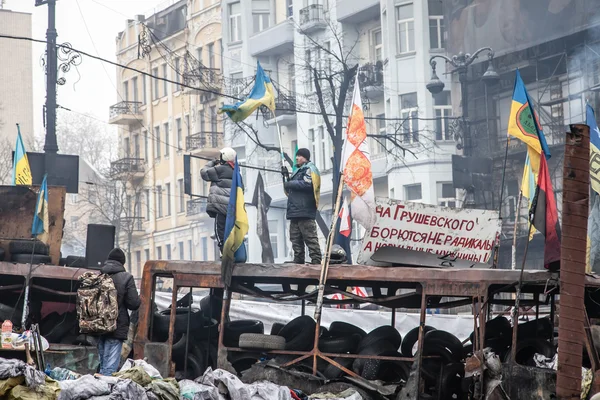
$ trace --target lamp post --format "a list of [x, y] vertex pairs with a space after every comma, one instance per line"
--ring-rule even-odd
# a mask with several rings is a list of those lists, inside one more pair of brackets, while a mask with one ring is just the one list
[[[458, 73], [461, 88], [462, 120], [462, 144], [459, 142], [456, 147], [463, 150], [463, 154], [468, 157], [473, 155], [473, 150], [468, 111], [468, 91], [467, 86], [468, 82], [467, 77], [468, 68], [479, 56], [482, 52], [488, 52], [488, 57], [489, 63], [486, 71], [481, 78], [485, 84], [490, 85], [496, 84], [500, 78], [493, 65], [494, 51], [489, 47], [484, 47], [471, 54], [461, 52], [457, 55], [452, 56], [451, 58], [443, 55], [433, 55], [430, 59], [430, 63], [432, 70], [432, 74], [431, 79], [426, 86], [430, 93], [437, 94], [443, 90], [445, 85], [439, 78], [436, 73], [436, 67], [437, 63], [434, 59], [439, 58], [444, 60], [454, 68], [450, 73]], [[467, 191], [465, 202], [466, 207], [473, 207], [475, 203], [473, 193], [474, 188], [470, 187]]]

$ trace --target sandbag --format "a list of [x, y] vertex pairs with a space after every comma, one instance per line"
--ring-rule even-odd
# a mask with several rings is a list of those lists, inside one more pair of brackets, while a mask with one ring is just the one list
[[15, 386], [8, 394], [8, 400], [57, 400], [61, 390], [57, 382], [49, 378], [46, 378], [43, 384], [37, 386], [35, 389], [24, 385]]
[[[155, 380], [151, 381], [150, 385], [145, 386], [148, 391], [147, 393], [150, 400], [179, 400], [179, 388], [174, 378], [168, 378], [170, 379]], [[152, 398], [150, 395], [151, 392], [154, 396]]]
[[128, 380], [121, 380], [112, 388], [112, 392], [108, 400], [148, 400], [145, 389], [136, 383], [131, 380], [127, 379]]
[[330, 400], [363, 400], [363, 398], [358, 392], [353, 389], [349, 388], [342, 392], [337, 394], [329, 393], [328, 392], [324, 393], [320, 393], [314, 394], [309, 397], [309, 400], [325, 399]]
[[6, 379], [0, 380], [0, 396], [3, 396], [7, 394], [10, 390], [16, 386], [21, 385], [24, 383], [25, 379], [22, 375], [18, 377], [13, 377]]
[[200, 384], [190, 380], [182, 380], [178, 383], [180, 390], [180, 395], [182, 399], [193, 400], [220, 400], [221, 398], [219, 395], [217, 388], [211, 385], [206, 385]]
[[209, 367], [205, 372], [203, 376], [196, 379], [195, 382], [206, 385], [212, 385], [216, 387], [221, 387], [227, 390], [230, 400], [246, 400], [251, 398], [249, 390], [243, 382], [236, 376], [227, 371], [221, 369], [213, 370]]
[[45, 372], [39, 371], [20, 360], [14, 359], [8, 359], [0, 358], [0, 379], [14, 378], [20, 376], [24, 376], [26, 385], [31, 388], [36, 388], [46, 382], [46, 377]]
[[141, 386], [145, 387], [151, 383], [152, 379], [142, 366], [135, 366], [137, 367], [130, 368], [126, 370], [115, 373], [113, 376], [123, 379], [129, 379], [133, 381]]
[[75, 380], [66, 380], [58, 382], [58, 384], [61, 390], [58, 400], [86, 400], [93, 396], [99, 396], [106, 395], [111, 393], [109, 385], [107, 383], [97, 379], [91, 375], [87, 375]]
[[255, 382], [246, 386], [248, 391], [250, 395], [250, 400], [290, 400], [291, 398], [290, 389], [287, 387], [278, 385], [268, 381], [258, 381], [260, 382]]

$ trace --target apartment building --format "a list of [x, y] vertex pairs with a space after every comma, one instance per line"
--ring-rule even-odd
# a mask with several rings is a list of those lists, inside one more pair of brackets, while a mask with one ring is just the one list
[[[331, 79], [338, 94], [343, 69], [359, 64], [359, 80], [368, 129], [370, 147], [376, 195], [404, 200], [452, 206], [456, 203], [452, 179], [451, 155], [456, 153], [456, 144], [450, 131], [448, 117], [452, 115], [451, 95], [448, 90], [434, 96], [427, 91], [426, 84], [430, 77], [429, 60], [432, 54], [443, 53], [446, 37], [442, 1], [436, 0], [223, 0], [223, 74], [232, 84], [225, 88], [231, 94], [237, 94], [254, 74], [257, 59], [271, 77], [278, 95], [275, 115], [261, 115], [247, 119], [257, 134], [240, 132], [231, 124], [226, 125], [225, 141], [237, 150], [239, 158], [249, 164], [276, 169], [280, 168], [280, 155], [275, 151], [265, 151], [267, 147], [280, 146], [276, 125], [280, 126], [283, 150], [292, 157], [296, 146], [309, 148], [322, 176], [320, 212], [327, 223], [332, 219], [332, 184], [334, 144], [329, 134], [316, 93], [315, 70], [325, 91], [324, 102], [330, 121], [335, 124], [327, 77]], [[279, 174], [260, 170], [265, 179], [267, 191], [274, 201], [268, 215], [271, 241], [277, 262], [289, 259], [290, 248], [285, 217], [286, 199]], [[260, 245], [255, 230], [251, 228], [248, 237], [250, 261], [260, 261]], [[253, 188], [258, 171], [247, 169], [245, 178], [248, 188]], [[354, 80], [350, 79], [345, 115], [349, 109]], [[438, 75], [446, 81], [444, 65], [438, 65]], [[250, 220], [254, 220], [256, 211], [253, 207], [247, 207]], [[354, 229], [354, 239], [361, 238], [362, 229]], [[246, 191], [249, 200], [253, 194]]]
[[[206, 198], [185, 196], [183, 154], [189, 154], [205, 158], [214, 158], [222, 146], [223, 127], [222, 118], [216, 116], [220, 98], [206, 91], [219, 92], [221, 83], [221, 1], [211, 0], [174, 1], [170, 0], [151, 15], [139, 15], [133, 20], [127, 21], [125, 30], [118, 34], [116, 41], [118, 62], [135, 70], [118, 68], [117, 79], [120, 84], [117, 103], [110, 107], [110, 123], [118, 125], [121, 158], [111, 164], [111, 177], [120, 181], [128, 196], [123, 213], [124, 221], [120, 233], [130, 245], [131, 263], [134, 274], [139, 276], [146, 260], [212, 260], [218, 258], [212, 237], [214, 231], [213, 222], [206, 213]], [[208, 186], [200, 179], [200, 170], [206, 161], [195, 157], [191, 162], [192, 192], [201, 196], [208, 194]]]

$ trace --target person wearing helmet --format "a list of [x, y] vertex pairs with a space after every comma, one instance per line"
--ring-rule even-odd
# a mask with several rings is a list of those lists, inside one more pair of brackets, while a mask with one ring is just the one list
[[209, 161], [201, 170], [201, 176], [204, 181], [211, 183], [206, 210], [208, 215], [215, 219], [215, 237], [221, 251], [223, 247], [227, 210], [230, 197], [234, 167], [236, 156], [236, 151], [229, 147], [221, 149], [219, 158], [213, 161]]

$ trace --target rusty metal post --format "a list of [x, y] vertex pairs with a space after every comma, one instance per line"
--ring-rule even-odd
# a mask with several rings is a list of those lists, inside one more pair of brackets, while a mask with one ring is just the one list
[[558, 398], [562, 400], [580, 399], [581, 389], [581, 373], [585, 315], [584, 306], [587, 224], [589, 200], [589, 126], [581, 124], [570, 125], [571, 130], [566, 136], [563, 177], [563, 198], [560, 288], [560, 300], [558, 348], [558, 366], [556, 387]]

